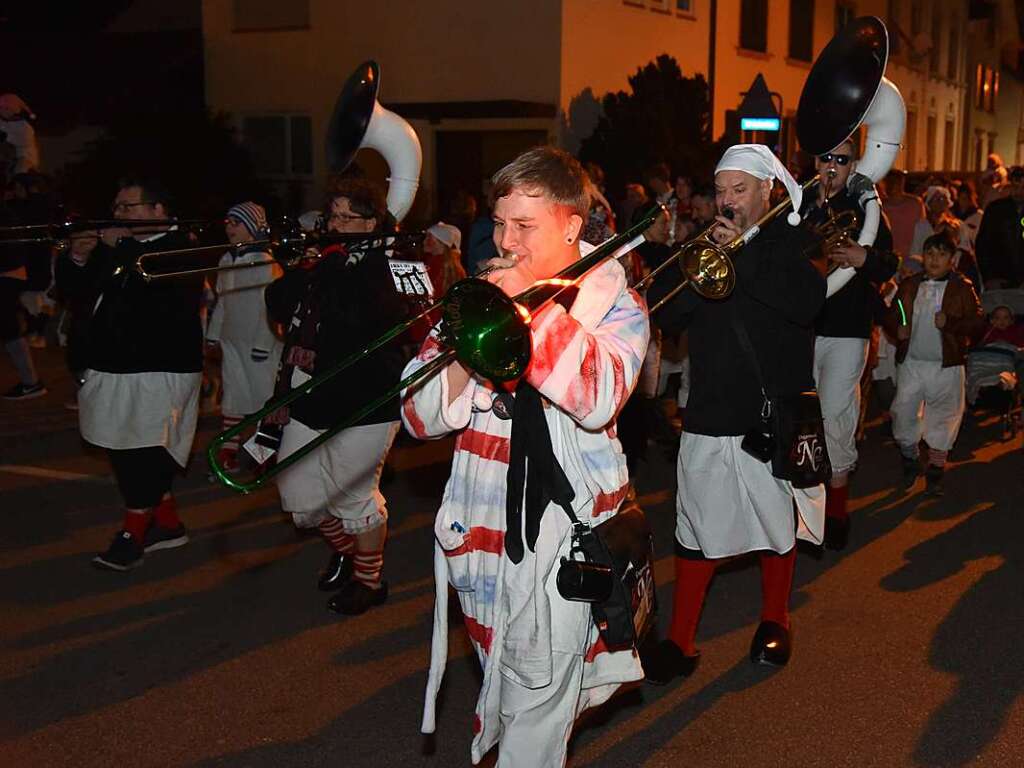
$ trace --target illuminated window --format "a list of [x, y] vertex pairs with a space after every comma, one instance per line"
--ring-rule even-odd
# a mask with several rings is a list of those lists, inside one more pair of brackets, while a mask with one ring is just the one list
[[740, 37], [740, 47], [747, 50], [763, 52], [767, 52], [767, 39], [768, 5], [767, 0], [741, 0]]
[[789, 30], [789, 45], [788, 56], [792, 59], [810, 62], [813, 58], [814, 0], [791, 0], [790, 5]]

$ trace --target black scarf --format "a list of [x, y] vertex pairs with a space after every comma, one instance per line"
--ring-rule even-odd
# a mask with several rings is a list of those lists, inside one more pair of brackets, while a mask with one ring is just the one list
[[505, 550], [513, 564], [523, 560], [524, 550], [522, 535], [524, 507], [526, 518], [525, 524], [526, 546], [534, 552], [544, 511], [552, 500], [571, 513], [574, 492], [563, 469], [554, 455], [541, 397], [537, 390], [522, 380], [516, 390], [513, 409], [509, 464], [507, 475]]

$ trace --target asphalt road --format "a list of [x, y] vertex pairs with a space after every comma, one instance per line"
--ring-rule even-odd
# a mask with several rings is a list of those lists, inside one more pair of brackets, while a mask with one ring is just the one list
[[[74, 414], [61, 407], [71, 390], [55, 350], [39, 357], [52, 393], [39, 401], [0, 404], [0, 766], [214, 766], [235, 767], [390, 766], [442, 768], [467, 765], [478, 670], [461, 627], [454, 628], [436, 738], [418, 734], [433, 602], [430, 525], [447, 472], [450, 443], [416, 444], [406, 438], [394, 453], [395, 476], [385, 488], [393, 526], [384, 569], [392, 589], [388, 603], [360, 617], [341, 618], [327, 612], [314, 582], [327, 554], [319, 539], [298, 534], [278, 509], [273, 489], [243, 498], [207, 482], [205, 466], [197, 459], [177, 486], [178, 505], [193, 537], [187, 548], [153, 554], [134, 573], [100, 573], [88, 564], [120, 524], [119, 498], [103, 456], [80, 444]], [[760, 610], [757, 565], [740, 561], [715, 577], [698, 636], [704, 660], [693, 678], [668, 688], [634, 685], [580, 723], [573, 740], [571, 766], [1024, 766], [1024, 509], [1024, 457], [1020, 438], [1001, 443], [998, 423], [987, 417], [966, 422], [941, 501], [923, 497], [923, 481], [908, 493], [900, 492], [897, 454], [878, 426], [869, 431], [853, 486], [853, 535], [846, 552], [800, 553], [793, 599], [795, 654], [788, 668], [775, 672], [751, 665], [745, 656]], [[657, 532], [662, 606], [670, 605], [674, 468], [654, 449], [636, 480]], [[200, 445], [214, 433], [215, 422], [204, 419]]]

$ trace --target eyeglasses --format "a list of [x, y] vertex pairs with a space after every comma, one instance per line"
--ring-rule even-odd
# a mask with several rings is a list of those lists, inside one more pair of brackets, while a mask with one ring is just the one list
[[852, 159], [852, 155], [845, 155], [829, 153], [818, 156], [819, 161], [823, 164], [828, 164], [834, 160], [837, 165], [842, 166], [846, 166]]
[[333, 222], [348, 223], [358, 221], [368, 220], [373, 217], [356, 215], [332, 213], [326, 221]]
[[117, 202], [112, 205], [111, 208], [112, 213], [116, 213], [129, 210], [134, 207], [150, 205], [154, 204], [149, 201], [142, 201], [140, 202]]

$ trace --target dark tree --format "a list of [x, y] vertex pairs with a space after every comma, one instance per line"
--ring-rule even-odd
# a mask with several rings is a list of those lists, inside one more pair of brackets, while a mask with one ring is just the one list
[[266, 196], [255, 182], [248, 153], [234, 138], [233, 131], [224, 115], [211, 115], [200, 107], [157, 114], [145, 111], [121, 115], [110, 124], [102, 137], [89, 146], [82, 160], [67, 168], [61, 186], [67, 199], [76, 208], [94, 213], [102, 212], [114, 197], [118, 178], [127, 173], [140, 173], [158, 178], [169, 190], [176, 213], [184, 217], [204, 216], [219, 217], [235, 202], [250, 199], [267, 204]]
[[710, 177], [715, 161], [715, 152], [711, 137], [711, 122], [707, 83], [703, 76], [684, 77], [677, 61], [667, 54], [662, 54], [629, 77], [630, 92], [608, 93], [602, 100], [603, 113], [593, 134], [581, 143], [580, 160], [598, 162], [605, 171], [609, 187], [615, 196], [626, 182], [641, 181], [643, 170], [655, 162], [668, 162], [674, 173], [685, 173], [704, 178]]

